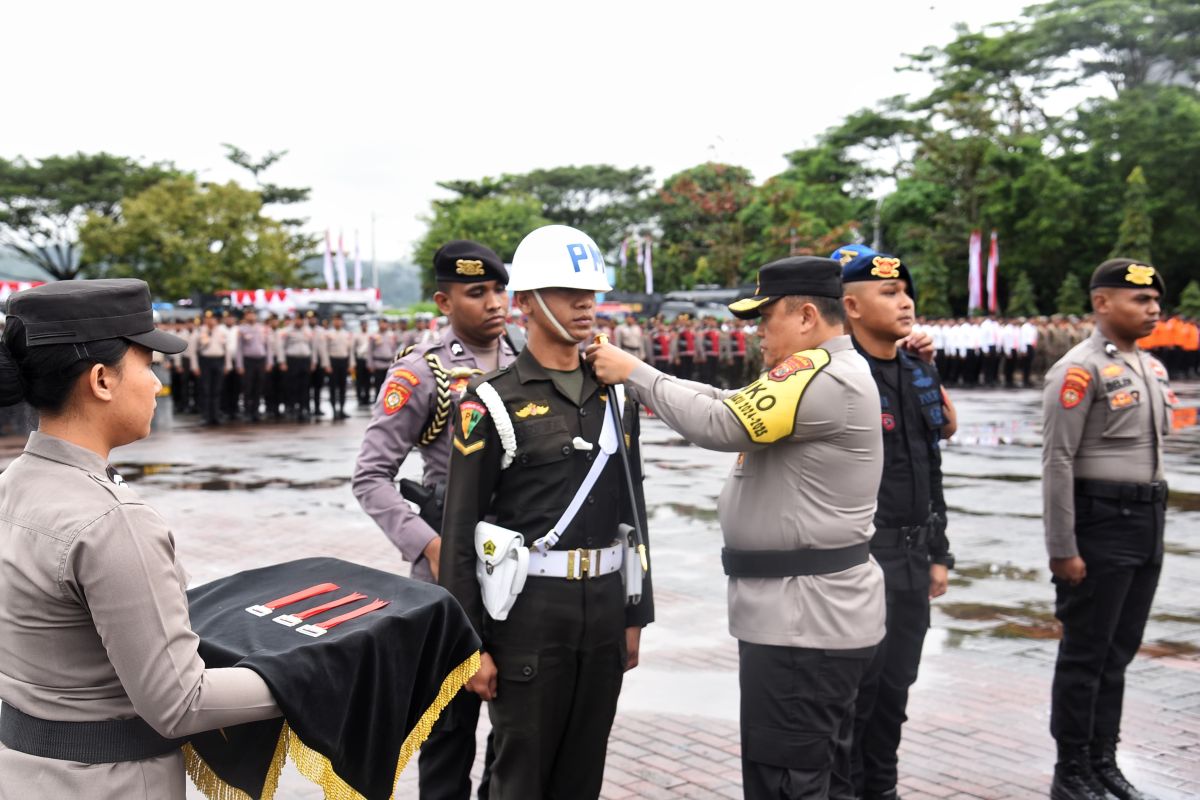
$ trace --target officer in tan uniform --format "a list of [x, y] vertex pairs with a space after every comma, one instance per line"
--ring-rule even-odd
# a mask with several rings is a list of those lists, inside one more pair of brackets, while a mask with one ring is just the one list
[[148, 287], [143, 281], [124, 279], [52, 283], [12, 295], [8, 304], [8, 325], [0, 350], [0, 406], [25, 400], [41, 413], [39, 430], [31, 434], [24, 451], [0, 476], [0, 789], [0, 800], [43, 798], [183, 800], [185, 792], [181, 738], [194, 733], [279, 716], [279, 710], [262, 678], [248, 668], [206, 669], [197, 652], [199, 638], [190, 629], [183, 568], [177, 560], [169, 525], [134, 492], [108, 462], [110, 449], [148, 436], [160, 384], [150, 368], [152, 351], [177, 354], [186, 346], [180, 338], [154, 330]]
[[1129, 259], [1112, 259], [1098, 266], [1091, 279], [1091, 297], [1097, 324], [1090, 337], [1070, 350], [1045, 376], [1043, 483], [1045, 536], [1056, 593], [1056, 614], [1063, 627], [1052, 691], [1051, 731], [1059, 749], [1051, 795], [1058, 800], [1103, 800], [1106, 790], [1123, 799], [1144, 797], [1121, 774], [1115, 756], [1120, 729], [1125, 670], [1139, 648], [1161, 570], [1167, 490], [1162, 463], [1162, 440], [1169, 430], [1176, 400], [1162, 363], [1137, 347], [1136, 340], [1152, 331], [1160, 313], [1159, 301], [1165, 292], [1164, 280], [1153, 266]]
[[588, 352], [602, 382], [621, 382], [661, 420], [699, 447], [740, 453], [718, 502], [725, 542], [722, 558], [728, 581], [730, 631], [740, 642], [742, 780], [746, 799], [854, 798], [849, 772], [854, 703], [860, 679], [885, 631], [884, 576], [868, 552], [882, 467], [879, 394], [867, 364], [843, 332], [842, 269], [836, 260], [793, 256], [761, 267], [757, 295], [731, 304], [731, 312], [742, 318], [763, 317], [759, 330], [767, 372], [750, 385], [731, 392], [671, 378], [608, 345], [593, 345]]
[[[412, 578], [436, 583], [441, 545], [440, 529], [451, 447], [451, 430], [470, 377], [507, 366], [515, 356], [505, 337], [508, 274], [502, 260], [491, 250], [478, 242], [459, 240], [444, 244], [433, 257], [438, 289], [434, 300], [450, 321], [450, 329], [441, 340], [417, 345], [391, 365], [374, 408], [372, 421], [365, 434], [353, 476], [352, 489], [362, 507], [413, 565]], [[421, 800], [466, 800], [470, 794], [470, 773], [475, 755], [480, 698], [471, 692], [459, 692], [420, 751], [419, 782]], [[400, 467], [414, 448], [421, 448], [424, 470], [420, 485], [402, 481], [405, 497], [396, 491], [395, 479]], [[486, 767], [479, 797], [487, 796], [488, 778]], [[420, 514], [412, 509], [406, 497], [421, 505]]]

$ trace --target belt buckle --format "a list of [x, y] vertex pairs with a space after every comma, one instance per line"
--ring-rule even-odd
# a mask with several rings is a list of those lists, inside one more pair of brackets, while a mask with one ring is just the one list
[[567, 563], [566, 576], [567, 580], [581, 580], [587, 577], [589, 573], [590, 560], [589, 555], [590, 551], [579, 548], [567, 551]]

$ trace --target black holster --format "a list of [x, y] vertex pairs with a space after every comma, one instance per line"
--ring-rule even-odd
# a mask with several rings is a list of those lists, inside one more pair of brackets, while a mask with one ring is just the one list
[[431, 488], [411, 479], [400, 479], [399, 483], [401, 495], [407, 500], [418, 505], [420, 517], [436, 532], [440, 533], [444, 511], [445, 495], [445, 484], [437, 484]]

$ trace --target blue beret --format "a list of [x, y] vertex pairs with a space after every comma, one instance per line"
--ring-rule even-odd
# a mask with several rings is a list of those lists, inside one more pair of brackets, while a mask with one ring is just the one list
[[834, 251], [834, 258], [840, 259], [843, 266], [843, 282], [848, 283], [864, 281], [900, 279], [906, 283], [910, 297], [915, 301], [917, 297], [915, 284], [908, 269], [899, 258], [878, 252], [863, 245], [846, 245]]

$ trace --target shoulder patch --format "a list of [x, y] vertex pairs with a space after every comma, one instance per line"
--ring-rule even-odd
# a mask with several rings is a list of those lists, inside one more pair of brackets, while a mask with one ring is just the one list
[[827, 350], [817, 349], [794, 354], [724, 401], [754, 442], [764, 444], [775, 442], [792, 435], [794, 431], [796, 414], [803, 395], [813, 378], [830, 363], [831, 357]]
[[411, 396], [412, 389], [392, 379], [387, 385], [383, 394], [382, 400], [384, 412], [386, 415], [390, 416], [398, 412], [408, 401]]
[[406, 381], [414, 387], [420, 384], [420, 378], [413, 372], [404, 368], [396, 368], [393, 373], [395, 378], [400, 378]]
[[469, 438], [477, 425], [487, 414], [487, 408], [481, 403], [471, 400], [463, 402], [460, 407], [460, 423], [463, 439]]

